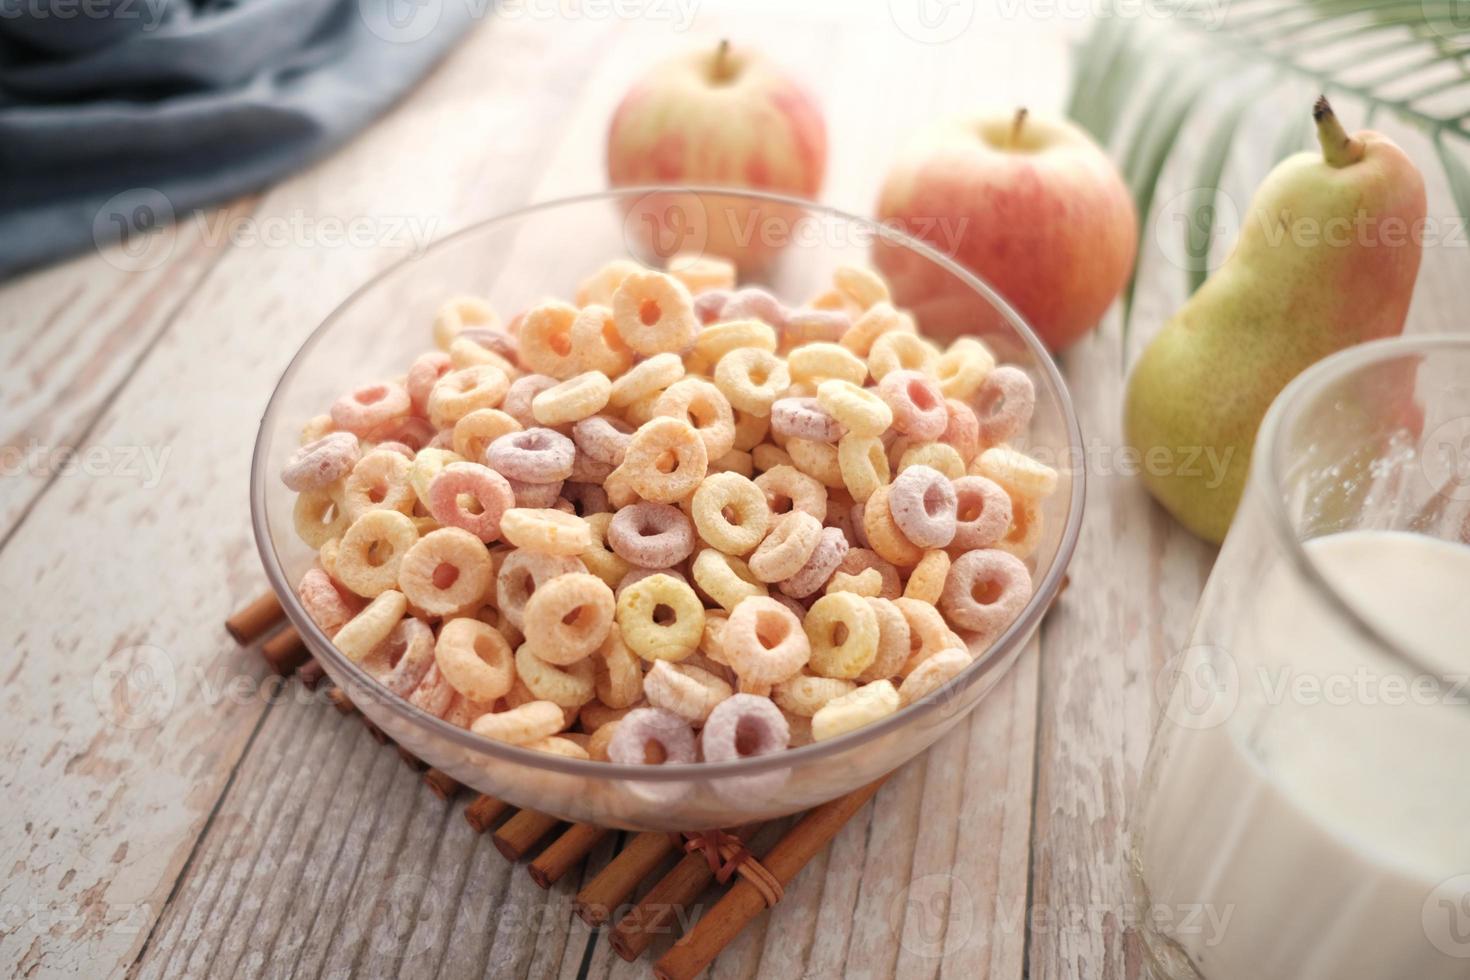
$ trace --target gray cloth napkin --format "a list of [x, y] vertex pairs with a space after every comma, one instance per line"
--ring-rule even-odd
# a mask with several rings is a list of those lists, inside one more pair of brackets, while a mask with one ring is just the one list
[[380, 113], [427, 71], [464, 32], [474, 14], [488, 8], [487, 0], [66, 0], [0, 0], [0, 278], [63, 254], [144, 232], [189, 210], [257, 189], [329, 151]]

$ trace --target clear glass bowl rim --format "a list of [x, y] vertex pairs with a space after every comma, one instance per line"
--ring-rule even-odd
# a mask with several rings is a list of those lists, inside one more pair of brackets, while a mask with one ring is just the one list
[[1015, 310], [991, 286], [932, 247], [889, 226], [805, 199], [772, 193], [702, 185], [641, 185], [576, 195], [535, 203], [479, 221], [434, 241], [421, 253], [395, 262], [352, 291], [308, 336], [283, 372], [264, 411], [252, 456], [250, 499], [253, 533], [265, 572], [288, 617], [315, 655], [327, 657], [333, 669], [379, 695], [379, 703], [403, 720], [463, 748], [510, 763], [579, 777], [657, 782], [751, 776], [772, 770], [814, 763], [892, 733], [948, 704], [947, 694], [978, 683], [993, 662], [1004, 659], [1023, 636], [1029, 636], [1053, 603], [1079, 538], [1085, 491], [1085, 467], [1068, 465], [1071, 494], [1066, 521], [1052, 564], [1020, 614], [981, 657], [932, 695], [881, 720], [838, 737], [763, 756], [718, 763], [703, 762], [644, 766], [567, 758], [499, 742], [451, 724], [382, 689], [363, 669], [342, 655], [304, 610], [275, 553], [266, 512], [267, 442], [269, 424], [302, 359], [357, 300], [381, 282], [457, 241], [555, 209], [598, 202], [634, 201], [646, 195], [692, 194], [790, 206], [855, 225], [875, 237], [909, 249], [938, 265], [990, 302], [1024, 341], [1057, 398], [1069, 441], [1069, 464], [1080, 458], [1083, 438], [1067, 386], [1049, 352]]

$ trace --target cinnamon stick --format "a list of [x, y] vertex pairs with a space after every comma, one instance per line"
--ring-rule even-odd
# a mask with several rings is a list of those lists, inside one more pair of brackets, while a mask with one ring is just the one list
[[[669, 921], [677, 911], [688, 908], [709, 885], [715, 876], [703, 851], [694, 851], [687, 854], [661, 879], [649, 890], [640, 903], [618, 921], [609, 937], [613, 950], [629, 963], [638, 958], [657, 936], [667, 932]], [[743, 842], [748, 841], [758, 827], [751, 824], [736, 829], [732, 833]]]
[[402, 746], [397, 746], [397, 752], [400, 757], [409, 768], [416, 772], [423, 772], [428, 768], [426, 764], [415, 756]]
[[574, 911], [588, 925], [595, 928], [609, 920], [612, 911], [625, 902], [636, 889], [678, 845], [669, 833], [647, 832], [635, 836], [608, 865], [583, 887], [574, 900]]
[[481, 794], [467, 806], [464, 812], [465, 819], [476, 832], [483, 834], [501, 814], [510, 809], [509, 804], [488, 795]]
[[520, 810], [492, 835], [492, 842], [507, 860], [516, 861], [526, 854], [560, 823], [557, 818], [531, 810]]
[[537, 885], [544, 889], [549, 888], [586, 857], [597, 844], [612, 833], [611, 829], [588, 824], [573, 824], [528, 865], [528, 872]]
[[355, 705], [341, 688], [334, 687], [327, 694], [328, 699], [339, 712], [345, 715], [352, 715], [356, 710]]
[[287, 626], [264, 643], [261, 649], [262, 655], [274, 672], [281, 676], [289, 676], [305, 663], [310, 656], [299, 634], [294, 627]]
[[[659, 959], [654, 968], [656, 980], [690, 980], [701, 972], [766, 905], [759, 891], [743, 878], [739, 878], [717, 904], [700, 918], [699, 922]], [[784, 886], [789, 883], [811, 859], [831, 841], [846, 823], [878, 790], [886, 777], [811, 810], [786, 833], [761, 860], [762, 865]]]
[[452, 800], [458, 793], [463, 786], [453, 777], [439, 769], [430, 767], [424, 774], [424, 780], [434, 794], [446, 802]]
[[225, 621], [225, 628], [241, 646], [247, 645], [263, 635], [284, 617], [284, 611], [276, 594], [269, 590], [236, 612]]
[[391, 740], [383, 731], [364, 714], [361, 717], [364, 725], [371, 737], [381, 745], [385, 745], [390, 744]]

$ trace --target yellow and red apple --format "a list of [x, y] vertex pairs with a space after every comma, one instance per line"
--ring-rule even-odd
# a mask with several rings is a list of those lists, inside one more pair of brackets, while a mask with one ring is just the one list
[[[1034, 116], [1023, 111], [947, 121], [923, 133], [902, 155], [883, 183], [877, 208], [878, 218], [926, 241], [993, 286], [1022, 316], [1052, 351], [1063, 349], [1095, 326], [1125, 285], [1132, 270], [1137, 243], [1137, 218], [1130, 194], [1112, 161], [1082, 129], [1064, 120]], [[961, 281], [908, 251], [879, 245], [873, 259], [891, 280], [897, 301], [913, 307], [927, 331], [944, 336], [970, 332], [990, 333], [997, 325], [994, 310], [975, 300]]]
[[[607, 139], [607, 169], [612, 186], [659, 185], [710, 185], [773, 191], [813, 199], [820, 191], [826, 164], [827, 144], [825, 124], [817, 104], [793, 78], [757, 52], [722, 41], [717, 47], [690, 53], [658, 66], [632, 86], [612, 116]], [[697, 249], [731, 257], [745, 265], [758, 264], [770, 251], [781, 230], [761, 229], [760, 222], [783, 217], [777, 209], [740, 207], [731, 199], [706, 200], [701, 215], [680, 214], [680, 220], [691, 223], [684, 231], [699, 236], [697, 242], [654, 242], [654, 251]], [[670, 210], [690, 206], [686, 195], [641, 201], [651, 228], [670, 223]]]

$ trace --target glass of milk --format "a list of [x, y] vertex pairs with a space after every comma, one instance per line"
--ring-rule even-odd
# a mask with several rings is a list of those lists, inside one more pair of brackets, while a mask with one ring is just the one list
[[1130, 862], [1147, 960], [1155, 977], [1219, 980], [1465, 980], [1470, 977], [1470, 446], [1470, 337], [1412, 337], [1362, 345], [1326, 359], [1294, 380], [1274, 403], [1258, 434], [1245, 496], [1201, 600], [1190, 641], [1160, 675], [1161, 714], [1133, 815]]

